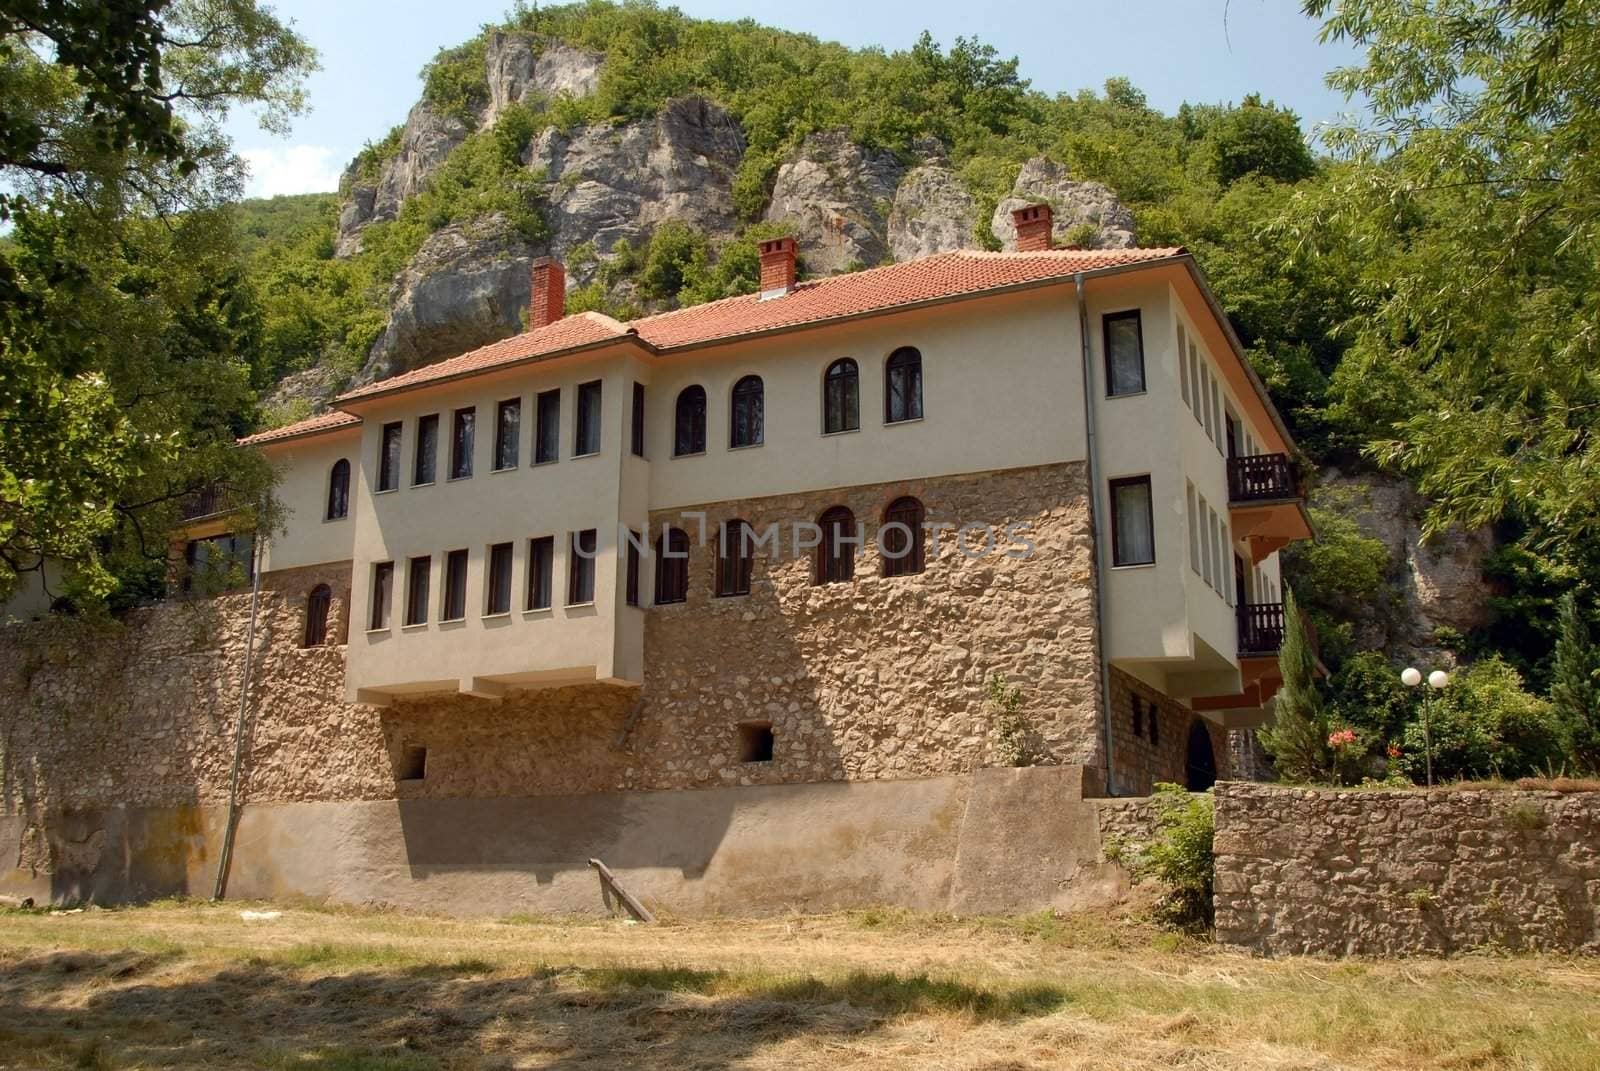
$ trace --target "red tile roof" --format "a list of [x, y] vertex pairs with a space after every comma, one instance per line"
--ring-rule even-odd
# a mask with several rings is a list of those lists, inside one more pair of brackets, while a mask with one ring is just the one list
[[450, 359], [416, 368], [401, 374], [358, 387], [340, 396], [337, 401], [344, 402], [405, 389], [426, 383], [453, 378], [535, 357], [548, 355], [626, 337], [631, 333], [626, 326], [613, 318], [596, 312], [585, 312], [564, 318], [544, 327], [495, 342]]
[[361, 417], [335, 410], [284, 426], [256, 433], [239, 440], [239, 445], [260, 445], [325, 433], [347, 427], [358, 425], [362, 422]]
[[904, 263], [806, 282], [780, 298], [763, 300], [757, 295], [739, 296], [643, 318], [627, 325], [596, 312], [581, 313], [449, 359], [355, 388], [339, 397], [337, 402], [350, 402], [459, 377], [525, 360], [623, 339], [633, 339], [658, 352], [757, 334], [796, 328], [842, 318], [944, 299], [972, 296], [1013, 287], [1065, 279], [1076, 273], [1169, 259], [1185, 253], [1180, 247], [1112, 250], [1052, 250], [1028, 253], [951, 252]]

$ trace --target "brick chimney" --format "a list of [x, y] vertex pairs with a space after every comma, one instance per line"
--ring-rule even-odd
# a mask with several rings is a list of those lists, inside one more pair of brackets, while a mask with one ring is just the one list
[[1053, 212], [1049, 204], [1041, 203], [1014, 210], [1012, 216], [1017, 234], [1016, 246], [1017, 252], [1037, 252], [1052, 249]]
[[563, 318], [565, 314], [565, 273], [561, 263], [550, 257], [539, 257], [533, 261], [531, 275], [531, 300], [529, 312], [529, 329], [534, 330], [546, 326]]
[[796, 282], [796, 241], [791, 235], [759, 242], [761, 280], [760, 285], [762, 300], [784, 296], [793, 290]]

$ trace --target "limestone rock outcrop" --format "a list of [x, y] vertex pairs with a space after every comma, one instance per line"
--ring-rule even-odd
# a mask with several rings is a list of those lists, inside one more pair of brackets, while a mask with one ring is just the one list
[[468, 126], [456, 117], [440, 114], [423, 101], [411, 108], [401, 134], [398, 151], [382, 164], [375, 184], [363, 181], [352, 164], [343, 181], [347, 199], [341, 210], [335, 255], [348, 256], [360, 250], [360, 231], [371, 222], [393, 220], [406, 200], [422, 190], [431, 176], [470, 132]]
[[[1110, 249], [1129, 248], [1137, 245], [1133, 215], [1109, 188], [1099, 182], [1074, 180], [1065, 166], [1042, 155], [1029, 160], [1023, 165], [1013, 186], [1012, 195], [999, 201], [991, 220], [991, 232], [1007, 251], [1015, 249], [1016, 235], [1012, 211], [1043, 200], [1053, 207], [1053, 237], [1057, 245], [1078, 244], [1088, 248]], [[1086, 223], [1095, 229], [1089, 234], [1081, 233]]]
[[390, 291], [388, 323], [370, 353], [359, 380], [366, 382], [449, 357], [520, 331], [522, 313], [529, 303], [529, 272], [535, 249], [501, 214], [448, 227], [431, 235], [398, 278]]
[[909, 171], [898, 186], [888, 220], [888, 249], [895, 261], [907, 261], [934, 254], [979, 246], [974, 227], [977, 214], [975, 202], [962, 179], [941, 161], [932, 161]]
[[791, 224], [807, 268], [813, 274], [826, 274], [882, 264], [889, 252], [889, 215], [905, 168], [892, 154], [868, 149], [851, 141], [844, 130], [830, 130], [808, 136], [793, 157], [780, 166], [765, 220]]
[[564, 95], [582, 97], [593, 93], [598, 87], [603, 59], [602, 54], [571, 46], [563, 42], [534, 35], [496, 30], [489, 32], [486, 43], [486, 70], [489, 92], [488, 103], [479, 118], [479, 129], [491, 127], [507, 106], [517, 103], [541, 103], [542, 99]]

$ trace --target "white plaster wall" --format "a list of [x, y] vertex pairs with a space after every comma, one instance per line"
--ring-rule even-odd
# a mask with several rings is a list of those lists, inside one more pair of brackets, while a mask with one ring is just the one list
[[[357, 460], [362, 439], [359, 427], [267, 448], [267, 457], [280, 478], [275, 493], [283, 512], [281, 530], [272, 534], [262, 551], [262, 568], [266, 572], [351, 559], [357, 515], [363, 501], [357, 492]], [[331, 467], [342, 458], [351, 462], [350, 507], [345, 519], [325, 520]]]

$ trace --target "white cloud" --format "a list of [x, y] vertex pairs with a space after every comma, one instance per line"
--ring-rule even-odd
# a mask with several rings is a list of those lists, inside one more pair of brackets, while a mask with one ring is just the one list
[[337, 189], [342, 168], [333, 148], [318, 145], [297, 144], [293, 145], [240, 149], [239, 154], [246, 162], [250, 175], [246, 188], [247, 196], [261, 197], [312, 192], [330, 192]]

